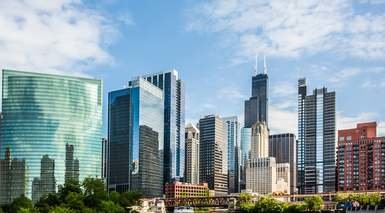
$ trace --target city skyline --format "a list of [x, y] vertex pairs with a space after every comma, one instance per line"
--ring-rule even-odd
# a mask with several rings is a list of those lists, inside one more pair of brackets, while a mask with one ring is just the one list
[[[307, 4], [303, 2], [297, 5], [284, 2], [265, 2], [251, 1], [247, 4], [243, 5], [236, 1], [182, 1], [172, 4], [163, 4], [147, 1], [135, 2], [102, 1], [96, 7], [91, 0], [75, 2], [68, 0], [64, 0], [55, 4], [44, 2], [2, 1], [1, 6], [1, 29], [9, 34], [0, 36], [0, 41], [5, 44], [4, 55], [0, 60], [1, 68], [93, 76], [104, 80], [104, 97], [110, 91], [122, 88], [131, 77], [176, 68], [186, 83], [186, 123], [191, 122], [196, 123], [200, 117], [209, 114], [217, 114], [222, 116], [237, 115], [243, 121], [243, 100], [250, 96], [250, 77], [254, 73], [255, 53], [266, 54], [269, 69], [270, 89], [270, 113], [269, 125], [272, 134], [284, 132], [296, 132], [296, 82], [299, 77], [307, 77], [311, 89], [325, 86], [338, 93], [337, 108], [337, 129], [354, 127], [355, 123], [376, 120], [379, 125], [379, 135], [384, 135], [385, 117], [381, 112], [385, 109], [385, 104], [381, 99], [385, 76], [383, 47], [385, 30], [382, 15], [385, 5], [384, 1], [353, 1], [339, 0], [325, 7], [325, 2], [317, 1]], [[44, 17], [37, 11], [42, 11], [52, 14], [52, 18], [43, 22]], [[273, 16], [283, 8], [289, 8], [279, 17]], [[323, 20], [316, 26], [308, 25], [316, 20]], [[102, 123], [107, 124], [107, 115], [105, 111]], [[352, 96], [358, 96], [362, 99], [358, 104]], [[267, 19], [254, 15], [257, 10]], [[12, 35], [31, 35], [28, 39], [22, 36], [8, 36]], [[323, 30], [318, 33], [312, 27]], [[108, 129], [104, 124], [104, 136]], [[104, 109], [108, 105], [104, 98]], [[152, 12], [141, 13], [145, 9]], [[27, 6], [32, 9], [24, 11]], [[292, 26], [292, 21], [298, 24]]]

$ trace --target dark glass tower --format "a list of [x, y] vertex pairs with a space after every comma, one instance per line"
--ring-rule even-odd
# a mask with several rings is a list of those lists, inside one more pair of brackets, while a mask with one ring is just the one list
[[[268, 78], [267, 71], [266, 62], [264, 62], [264, 69], [263, 73], [258, 73], [252, 77], [252, 94], [249, 100], [245, 100], [245, 128], [250, 128], [254, 124], [258, 122], [264, 122], [268, 125]], [[256, 70], [257, 72], [257, 65]]]
[[107, 178], [109, 190], [121, 192], [132, 191], [137, 191], [148, 197], [158, 197], [162, 195], [163, 171], [163, 116], [164, 112], [163, 103], [163, 95], [160, 89], [141, 78], [130, 82], [130, 87], [125, 89], [114, 91], [109, 93], [108, 139], [109, 151], [107, 163], [108, 163], [108, 174]]
[[185, 90], [183, 81], [180, 78], [176, 70], [172, 70], [163, 72], [145, 75], [141, 77], [154, 85], [163, 90], [164, 100], [164, 175], [163, 173], [164, 183], [173, 181], [174, 180], [183, 180], [185, 161], [185, 140], [184, 136], [185, 126]]
[[306, 79], [300, 79], [298, 84], [299, 88], [298, 125], [298, 141], [297, 145], [298, 155], [297, 165], [298, 173], [298, 183], [299, 193], [315, 193], [334, 192], [336, 187], [335, 183], [336, 165], [335, 167], [336, 157], [336, 142], [335, 138], [336, 118], [335, 104], [336, 100], [336, 96], [335, 92], [328, 92], [326, 88], [315, 89], [312, 95], [306, 95]]

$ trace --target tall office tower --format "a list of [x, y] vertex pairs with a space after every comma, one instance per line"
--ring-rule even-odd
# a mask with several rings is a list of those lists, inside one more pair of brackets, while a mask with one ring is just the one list
[[231, 117], [227, 117], [223, 119], [225, 123], [227, 132], [227, 147], [228, 169], [228, 193], [236, 193], [240, 192], [240, 153], [239, 155], [240, 149], [240, 124], [236, 115]]
[[185, 181], [189, 183], [196, 184], [200, 183], [199, 182], [199, 129], [195, 126], [190, 123], [186, 125], [185, 132], [186, 151], [185, 158]]
[[264, 64], [263, 73], [258, 73], [258, 67], [257, 62], [255, 68], [256, 75], [252, 77], [252, 94], [249, 100], [245, 100], [245, 115], [244, 113], [245, 122], [244, 127], [249, 128], [254, 124], [258, 122], [265, 122], [268, 127], [268, 80], [267, 67], [265, 57], [264, 59]]
[[376, 133], [377, 131], [377, 122], [372, 122], [368, 123], [359, 123], [356, 128], [352, 129], [338, 130], [337, 163], [337, 178], [338, 183], [337, 191], [377, 191], [385, 189], [385, 172], [384, 174], [385, 166], [385, 137], [378, 137]]
[[274, 157], [276, 158], [276, 162], [279, 163], [289, 163], [290, 165], [290, 192], [295, 194], [297, 190], [296, 186], [297, 182], [296, 177], [297, 173], [296, 168], [296, 138], [294, 134], [288, 133], [283, 134], [269, 135], [269, 156]]
[[141, 77], [163, 90], [164, 104], [164, 173], [163, 177], [164, 179], [164, 183], [176, 180], [183, 180], [184, 167], [185, 163], [185, 143], [184, 139], [185, 121], [185, 90], [184, 83], [180, 78], [177, 71], [173, 69], [173, 70], [157, 73], [145, 75]]
[[215, 190], [215, 195], [226, 195], [228, 191], [227, 179], [227, 135], [226, 128], [225, 124], [223, 120], [217, 116], [209, 115], [199, 120], [200, 138], [200, 155], [199, 164], [200, 172], [199, 174], [200, 178], [200, 182], [207, 182], [210, 190]]
[[335, 164], [336, 160], [335, 151], [336, 144], [335, 140], [336, 110], [335, 106], [336, 98], [335, 92], [328, 92], [326, 88], [319, 89], [315, 89], [312, 95], [306, 95], [306, 79], [299, 79], [298, 90], [299, 94], [298, 113], [298, 141], [297, 145], [298, 155], [297, 165], [298, 173], [298, 181], [299, 193], [311, 193], [334, 192], [336, 184], [335, 183]]
[[109, 149], [108, 143], [108, 139], [104, 138], [102, 138], [102, 164], [101, 169], [102, 167], [101, 175], [102, 179], [106, 180], [107, 178], [107, 170], [108, 162], [107, 164], [108, 159]]
[[240, 168], [240, 189], [241, 191], [246, 189], [246, 167], [247, 161], [249, 158], [250, 153], [251, 137], [251, 128], [241, 128], [241, 141]]
[[156, 197], [161, 196], [162, 192], [163, 172], [163, 117], [164, 113], [163, 100], [163, 94], [161, 90], [152, 84], [141, 78], [136, 79], [138, 80], [131, 81], [128, 88], [110, 92], [108, 102], [108, 136], [109, 144], [108, 175], [107, 179], [109, 190], [121, 192], [132, 191], [138, 191], [149, 197]]
[[55, 193], [56, 191], [55, 169], [55, 161], [47, 156], [49, 155], [44, 155], [41, 160], [41, 167], [40, 178], [36, 177], [34, 179], [32, 183], [32, 201], [35, 203], [43, 196], [47, 195], [51, 193]]
[[[102, 84], [101, 80], [46, 74], [7, 70], [2, 70], [2, 116], [0, 132], [0, 159], [5, 159], [4, 154], [9, 147], [13, 159], [20, 161], [18, 168], [25, 173], [25, 178], [17, 186], [20, 190], [10, 190], [17, 196], [23, 194], [32, 199], [32, 183], [34, 179], [39, 177], [41, 172], [41, 162], [42, 156], [48, 155], [50, 159], [55, 160], [55, 174], [56, 184], [62, 185], [65, 179], [66, 161], [66, 144], [72, 145], [74, 149], [73, 157], [79, 161], [79, 182], [86, 177], [101, 177], [101, 153], [102, 113]], [[0, 192], [9, 190], [0, 186]], [[27, 169], [23, 171], [23, 164]]]

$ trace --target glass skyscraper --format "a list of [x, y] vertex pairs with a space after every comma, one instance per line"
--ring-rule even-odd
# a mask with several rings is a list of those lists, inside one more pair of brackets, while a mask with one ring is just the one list
[[185, 92], [184, 83], [180, 78], [176, 69], [163, 72], [156, 73], [140, 76], [145, 79], [162, 90], [163, 90], [164, 100], [164, 175], [163, 173], [164, 183], [173, 181], [174, 180], [183, 180], [185, 161], [185, 133], [184, 135], [185, 127]]
[[334, 192], [336, 187], [335, 183], [336, 143], [335, 137], [336, 119], [336, 110], [335, 108], [336, 96], [335, 92], [328, 92], [326, 88], [319, 89], [315, 89], [312, 95], [306, 95], [306, 79], [299, 79], [298, 86], [298, 116], [297, 169], [297, 174], [299, 193], [313, 193]]
[[141, 78], [130, 82], [130, 86], [125, 89], [110, 92], [108, 103], [108, 141], [109, 147], [108, 172], [107, 178], [109, 190], [121, 192], [130, 191], [137, 191], [148, 197], [158, 197], [162, 195], [163, 169], [163, 116], [164, 112], [163, 103], [163, 94], [161, 90], [152, 84]]
[[239, 145], [240, 139], [240, 124], [236, 115], [232, 117], [227, 117], [223, 119], [226, 125], [227, 135], [227, 154], [228, 162], [227, 160], [228, 166], [228, 193], [236, 193], [240, 192], [240, 143]]
[[102, 117], [102, 84], [101, 80], [46, 74], [7, 70], [2, 70], [2, 112], [0, 134], [0, 204], [8, 203], [22, 194], [26, 195], [36, 201], [39, 197], [51, 192], [55, 192], [58, 185], [64, 183], [66, 177], [81, 181], [86, 177], [101, 177], [101, 151]]

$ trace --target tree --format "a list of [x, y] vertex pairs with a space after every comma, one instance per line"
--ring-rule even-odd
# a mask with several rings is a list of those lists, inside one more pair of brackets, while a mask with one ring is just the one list
[[114, 192], [110, 192], [108, 196], [109, 196], [109, 200], [115, 203], [119, 203], [120, 198], [120, 194], [118, 192], [112, 191]]
[[135, 192], [125, 192], [120, 195], [120, 199], [119, 202], [120, 204], [123, 208], [131, 206], [136, 205], [138, 204], [138, 200], [143, 196], [139, 193]]
[[248, 193], [241, 193], [239, 196], [239, 205], [241, 212], [253, 212], [254, 204], [252, 202], [252, 195]]
[[284, 212], [284, 211], [286, 207], [285, 203], [277, 200], [271, 196], [261, 197], [260, 199], [256, 204], [254, 208], [254, 212], [265, 213], [279, 213]]
[[64, 202], [65, 200], [66, 207], [77, 211], [81, 213], [84, 208], [85, 207], [83, 202], [82, 195], [78, 193], [74, 192], [68, 192], [70, 193], [66, 196]]
[[9, 208], [9, 213], [17, 213], [20, 209], [24, 208], [25, 209], [32, 209], [33, 207], [32, 201], [28, 198], [24, 196], [26, 195], [22, 195], [15, 199], [14, 199]]
[[18, 210], [18, 213], [39, 213], [39, 210], [35, 208], [27, 209], [29, 208], [22, 208]]
[[75, 213], [75, 211], [70, 209], [70, 208], [59, 206], [57, 206], [53, 208], [48, 212], [51, 213]]
[[81, 194], [82, 192], [81, 187], [78, 181], [74, 179], [68, 179], [70, 180], [66, 180], [63, 186], [59, 186], [59, 196], [60, 200], [64, 200], [67, 196], [68, 194], [72, 192], [74, 193]]
[[125, 211], [125, 209], [119, 205], [111, 201], [102, 201], [100, 207], [100, 212], [107, 213], [124, 213]]
[[35, 205], [35, 208], [38, 208], [41, 213], [48, 213], [52, 207], [60, 206], [62, 203], [62, 202], [59, 198], [58, 194], [54, 193], [55, 194], [49, 194], [41, 198], [40, 199]]
[[84, 191], [84, 204], [89, 207], [92, 208], [98, 208], [103, 200], [107, 200], [107, 192], [106, 192], [104, 183], [101, 179], [89, 178], [85, 178], [82, 184]]
[[306, 197], [304, 200], [305, 205], [307, 210], [312, 211], [318, 211], [322, 209], [323, 201], [323, 199], [319, 196], [313, 196], [311, 197]]
[[376, 206], [380, 204], [381, 200], [381, 195], [378, 193], [371, 193], [368, 195], [369, 199], [369, 205], [374, 206]]

